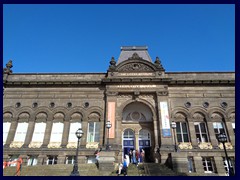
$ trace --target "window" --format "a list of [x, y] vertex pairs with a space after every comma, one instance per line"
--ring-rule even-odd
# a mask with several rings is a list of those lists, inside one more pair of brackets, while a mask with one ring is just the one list
[[134, 132], [130, 129], [128, 129], [124, 131], [124, 137], [122, 138], [127, 138], [131, 139], [134, 138]]
[[74, 164], [75, 158], [77, 156], [67, 156], [66, 159], [66, 164]]
[[232, 123], [232, 126], [234, 133], [235, 136], [235, 123]]
[[189, 142], [189, 138], [188, 131], [187, 123], [185, 122], [176, 122], [177, 128], [176, 126], [177, 140], [179, 142]]
[[81, 127], [81, 123], [77, 122], [73, 123], [70, 124], [70, 129], [69, 133], [68, 142], [77, 142], [77, 139], [76, 134], [75, 134], [79, 127], [80, 128]]
[[22, 123], [18, 123], [17, 129], [14, 137], [14, 141], [17, 142], [24, 142], [26, 135], [28, 127], [28, 123], [24, 122]]
[[3, 125], [3, 143], [4, 145], [7, 139], [8, 134], [10, 127], [11, 123], [9, 122], [4, 122]]
[[[227, 175], [229, 175], [228, 171], [229, 173], [229, 169], [226, 157], [223, 157], [223, 163], [225, 168], [226, 174]], [[231, 158], [229, 158], [229, 164], [231, 169], [233, 170], [234, 168], [233, 167], [233, 163]]]
[[32, 142], [43, 142], [45, 131], [46, 127], [46, 123], [40, 122], [42, 123], [35, 123], [34, 131], [33, 133]]
[[37, 156], [31, 156], [28, 158], [27, 165], [28, 166], [33, 166], [37, 165]]
[[98, 122], [89, 122], [88, 125], [87, 141], [88, 142], [99, 142], [100, 140], [100, 123]]
[[47, 165], [52, 165], [57, 164], [57, 156], [48, 156]]
[[209, 142], [207, 133], [206, 126], [204, 122], [196, 122], [194, 123], [195, 129], [197, 140], [198, 143], [203, 142]]
[[212, 157], [203, 157], [202, 160], [204, 171], [206, 173], [211, 173], [215, 172], [214, 163], [214, 161]]
[[[17, 162], [19, 155], [13, 155], [11, 156], [9, 161], [12, 162], [10, 165], [11, 166], [16, 166], [17, 164]], [[14, 161], [16, 163], [13, 163]]]
[[217, 141], [218, 139], [218, 135], [222, 133], [225, 134], [226, 134], [225, 131], [224, 124], [221, 122], [214, 122], [213, 125], [214, 130]]
[[60, 142], [62, 141], [63, 127], [63, 123], [59, 122], [55, 122], [57, 123], [53, 123], [51, 135], [50, 142]]

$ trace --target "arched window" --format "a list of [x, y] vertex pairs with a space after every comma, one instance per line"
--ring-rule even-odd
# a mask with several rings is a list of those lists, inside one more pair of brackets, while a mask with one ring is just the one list
[[176, 131], [177, 141], [180, 142], [190, 142], [189, 137], [189, 135], [188, 124], [186, 120], [187, 118], [185, 114], [180, 112], [175, 114], [174, 119], [176, 122]]
[[201, 113], [195, 113], [193, 116], [193, 118], [195, 122], [194, 121], [195, 130], [197, 141], [198, 143], [205, 142], [209, 142], [209, 138], [206, 124], [204, 115]]
[[124, 132], [123, 138], [125, 139], [125, 138], [129, 139], [127, 138], [131, 139], [134, 138], [134, 131], [130, 129], [126, 129]]
[[218, 139], [218, 135], [222, 133], [225, 134], [226, 134], [228, 140], [229, 140], [228, 135], [226, 132], [225, 124], [223, 120], [224, 120], [222, 115], [219, 113], [213, 113], [211, 116], [211, 118], [213, 122], [213, 127], [217, 141]]

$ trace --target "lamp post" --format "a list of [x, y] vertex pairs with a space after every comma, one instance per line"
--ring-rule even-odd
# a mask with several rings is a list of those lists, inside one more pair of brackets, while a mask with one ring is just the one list
[[80, 144], [80, 140], [84, 133], [83, 132], [81, 126], [76, 132], [76, 134], [75, 132], [77, 138], [78, 138], [76, 153], [75, 161], [74, 162], [73, 171], [72, 171], [70, 176], [80, 176], [78, 169], [78, 152]]
[[174, 138], [174, 142], [175, 144], [174, 147], [176, 153], [177, 151], [176, 139], [175, 132], [176, 126], [176, 122], [172, 121], [171, 126], [173, 130]]
[[225, 144], [227, 141], [227, 136], [224, 134], [222, 133], [218, 135], [218, 141], [223, 144], [223, 146], [225, 153], [226, 158], [228, 167], [228, 170], [229, 176], [234, 176], [234, 173], [231, 167], [230, 166], [229, 160], [226, 149]]
[[106, 149], [107, 151], [110, 150], [109, 143], [109, 130], [112, 126], [111, 122], [108, 120], [106, 123], [106, 127], [108, 130], [107, 142]]

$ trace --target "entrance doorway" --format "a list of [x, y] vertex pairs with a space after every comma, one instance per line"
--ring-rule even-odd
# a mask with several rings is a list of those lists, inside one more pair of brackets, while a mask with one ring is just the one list
[[130, 129], [126, 129], [123, 134], [123, 151], [124, 151], [123, 155], [128, 154], [130, 150], [136, 149], [135, 148], [134, 146], [135, 142], [134, 144], [135, 140], [134, 142], [135, 138], [134, 131]]
[[[145, 162], [150, 162], [151, 157], [150, 159], [151, 142], [151, 135], [149, 131], [144, 129], [141, 129], [139, 132], [139, 151], [141, 154], [142, 150], [143, 149], [145, 153]], [[142, 160], [144, 159], [140, 158], [140, 162], [144, 161]]]

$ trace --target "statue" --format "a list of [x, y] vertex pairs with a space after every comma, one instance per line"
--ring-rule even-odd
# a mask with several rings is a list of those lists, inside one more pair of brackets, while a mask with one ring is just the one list
[[12, 68], [13, 67], [12, 62], [12, 60], [8, 60], [10, 61], [6, 64], [6, 68], [3, 69], [3, 72], [8, 74], [12, 73], [11, 67]]

